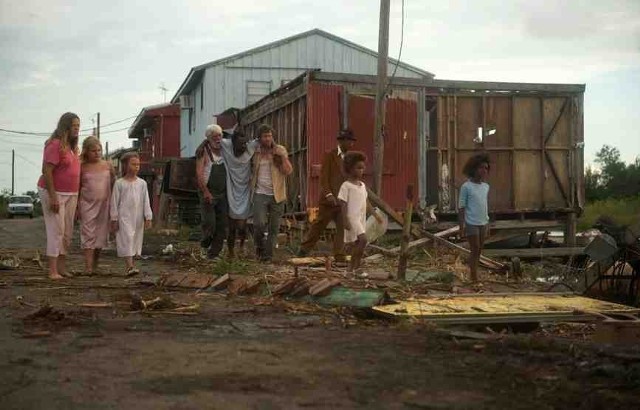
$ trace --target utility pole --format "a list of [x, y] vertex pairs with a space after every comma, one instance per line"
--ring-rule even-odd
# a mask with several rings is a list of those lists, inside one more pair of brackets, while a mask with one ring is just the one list
[[12, 187], [11, 191], [12, 195], [15, 195], [15, 149], [12, 149]]
[[108, 141], [106, 142], [105, 143], [105, 148], [106, 154], [104, 155], [104, 159], [107, 159], [109, 155], [109, 145]]
[[99, 140], [100, 138], [100, 112], [98, 112], [97, 115], [97, 121], [96, 136]]
[[169, 89], [165, 87], [165, 83], [163, 81], [158, 88], [160, 89], [163, 94], [163, 102], [167, 103], [166, 102], [166, 95], [168, 90]]
[[387, 78], [389, 33], [390, 0], [380, 0], [380, 7], [379, 34], [378, 57], [377, 89], [376, 93], [375, 108], [374, 147], [374, 160], [373, 189], [376, 194], [382, 196], [382, 187], [384, 139], [385, 119], [385, 95]]

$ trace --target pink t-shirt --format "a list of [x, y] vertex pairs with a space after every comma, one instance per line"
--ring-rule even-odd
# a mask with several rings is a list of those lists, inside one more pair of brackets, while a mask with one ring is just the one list
[[[79, 158], [71, 149], [67, 149], [61, 152], [59, 139], [54, 139], [45, 145], [43, 156], [43, 164], [48, 163], [54, 165], [53, 174], [53, 180], [55, 191], [61, 193], [69, 193], [78, 194], [80, 183], [80, 174], [81, 166]], [[46, 188], [44, 176], [41, 176], [38, 182], [39, 188]]]

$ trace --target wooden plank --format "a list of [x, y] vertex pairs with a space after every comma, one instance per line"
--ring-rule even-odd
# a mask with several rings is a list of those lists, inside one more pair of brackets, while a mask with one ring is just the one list
[[[388, 204], [377, 195], [367, 186], [368, 198], [372, 204], [377, 207], [383, 211], [389, 216], [397, 223], [401, 226], [404, 226], [404, 219]], [[412, 226], [411, 230], [411, 234], [416, 237], [422, 237], [420, 230]]]
[[560, 248], [539, 248], [517, 249], [484, 249], [483, 253], [488, 256], [492, 257], [509, 258], [515, 257], [524, 258], [537, 258], [554, 257], [577, 256], [584, 254], [584, 247], [562, 247]]
[[[528, 91], [556, 93], [584, 93], [585, 89], [585, 84], [556, 84], [534, 83], [492, 82], [466, 81], [446, 80], [436, 80], [405, 78], [394, 78], [394, 87], [421, 87], [472, 90], [505, 91]], [[311, 73], [313, 79], [321, 81], [376, 84], [376, 76], [318, 71]]]
[[516, 202], [516, 206], [514, 210], [522, 211], [527, 210], [537, 210], [541, 209], [541, 191], [542, 185], [540, 181], [544, 178], [540, 171], [540, 153], [538, 149], [538, 152], [524, 152], [516, 151], [514, 154], [514, 164], [516, 179], [514, 183], [514, 187]]
[[544, 221], [528, 220], [523, 221], [515, 220], [504, 220], [492, 222], [490, 226], [492, 230], [523, 230], [540, 231], [553, 230], [563, 226], [562, 222], [555, 220], [542, 220]]
[[241, 113], [241, 119], [243, 127], [250, 124], [266, 115], [270, 114], [298, 99], [305, 95], [306, 95], [307, 89], [304, 84], [300, 84], [295, 87], [285, 92], [281, 95], [272, 97], [266, 101], [256, 106], [252, 107], [248, 110], [243, 110]]
[[406, 198], [407, 202], [406, 206], [403, 230], [400, 254], [399, 257], [397, 278], [404, 281], [405, 277], [409, 253], [408, 244], [411, 238], [410, 229], [411, 231], [411, 221], [413, 213], [413, 199], [414, 201], [413, 185], [409, 184], [407, 188]]
[[[451, 249], [459, 252], [466, 255], [470, 255], [471, 251], [467, 249], [446, 240], [428, 232], [425, 232], [425, 235], [438, 243], [442, 244]], [[504, 265], [498, 262], [492, 260], [481, 254], [480, 260], [480, 264], [489, 269], [501, 270], [506, 269]]]

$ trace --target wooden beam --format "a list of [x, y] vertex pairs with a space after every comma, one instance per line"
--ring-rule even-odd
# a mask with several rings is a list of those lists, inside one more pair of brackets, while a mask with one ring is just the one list
[[571, 206], [570, 202], [564, 187], [556, 169], [552, 161], [550, 154], [546, 151], [544, 151], [544, 155], [554, 178], [559, 189], [567, 206]]
[[559, 248], [538, 248], [516, 249], [484, 249], [483, 251], [485, 255], [493, 257], [508, 258], [516, 257], [523, 258], [543, 258], [554, 257], [577, 256], [584, 254], [584, 247], [561, 247]]
[[[404, 226], [404, 219], [388, 204], [377, 195], [367, 186], [368, 198], [371, 202], [371, 203], [383, 211], [402, 227]], [[422, 237], [420, 230], [412, 226], [411, 230], [411, 234], [417, 238]]]
[[413, 202], [414, 198], [413, 187], [411, 183], [407, 188], [407, 192], [406, 196], [407, 202], [404, 221], [402, 240], [400, 248], [401, 248], [399, 256], [397, 278], [400, 280], [404, 280], [408, 261], [409, 251], [408, 245], [411, 238], [410, 232], [411, 228], [411, 221], [413, 213]]
[[[445, 239], [439, 237], [435, 235], [428, 232], [424, 232], [426, 236], [443, 245], [451, 249], [466, 255], [470, 255], [471, 251], [470, 250], [455, 244]], [[502, 264], [487, 257], [481, 254], [480, 260], [480, 264], [487, 268], [494, 270], [504, 270], [506, 267]]]
[[[446, 80], [435, 80], [412, 78], [401, 78], [395, 77], [393, 83], [393, 87], [420, 87], [453, 89], [472, 90], [499, 91], [514, 91], [547, 92], [555, 94], [560, 93], [584, 93], [585, 89], [585, 84], [560, 84], [538, 83], [491, 82], [468, 81]], [[319, 71], [313, 73], [313, 78], [320, 81], [376, 84], [377, 77], [372, 75], [368, 75], [337, 73]]]
[[250, 124], [300, 98], [306, 94], [307, 90], [304, 82], [278, 96], [273, 97], [261, 104], [256, 106], [251, 109], [241, 111], [240, 116], [243, 127]]

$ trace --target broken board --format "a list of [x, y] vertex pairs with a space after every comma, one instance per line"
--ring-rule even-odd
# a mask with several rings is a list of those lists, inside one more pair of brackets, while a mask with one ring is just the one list
[[640, 309], [628, 306], [617, 304], [565, 293], [511, 293], [507, 294], [480, 294], [412, 299], [388, 305], [373, 307], [374, 311], [387, 316], [400, 317], [417, 317], [434, 322], [460, 324], [543, 322], [556, 321], [590, 321], [599, 319], [598, 313], [611, 314], [630, 313], [628, 314], [640, 313]]

